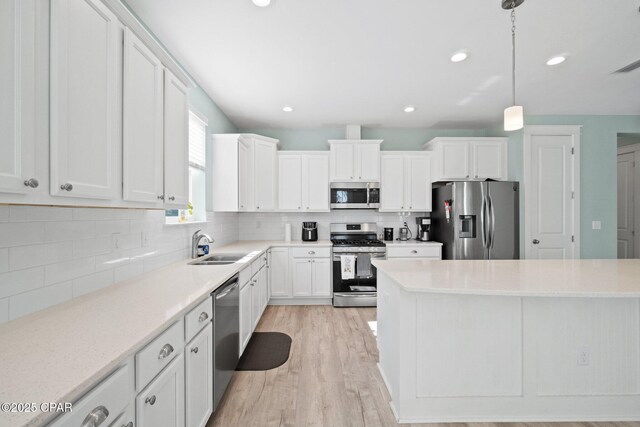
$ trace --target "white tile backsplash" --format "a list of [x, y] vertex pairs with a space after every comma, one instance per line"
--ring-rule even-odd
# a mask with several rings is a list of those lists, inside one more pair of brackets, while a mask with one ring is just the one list
[[[165, 226], [164, 211], [159, 210], [46, 207], [42, 206], [14, 206], [0, 205], [0, 323], [34, 312], [189, 257], [191, 234], [199, 229], [215, 238], [214, 247], [238, 241], [239, 214], [235, 213], [208, 213], [206, 223]], [[148, 244], [143, 247], [143, 233], [147, 236]]]
[[378, 224], [378, 233], [382, 235], [384, 227], [394, 227], [394, 237], [398, 237], [398, 229], [406, 221], [413, 234], [416, 232], [416, 217], [426, 215], [422, 213], [413, 213], [409, 216], [402, 216], [396, 213], [383, 213], [372, 211], [344, 210], [346, 211], [333, 211], [326, 213], [240, 213], [239, 218], [239, 240], [284, 240], [285, 223], [291, 224], [292, 232], [292, 240], [297, 241], [301, 240], [302, 222], [307, 221], [313, 221], [318, 223], [318, 236], [320, 240], [330, 239], [330, 223], [358, 222], [372, 222]]

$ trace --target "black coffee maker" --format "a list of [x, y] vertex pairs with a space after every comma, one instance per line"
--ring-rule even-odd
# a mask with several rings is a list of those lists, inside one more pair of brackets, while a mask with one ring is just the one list
[[302, 241], [312, 242], [313, 241], [317, 241], [318, 237], [317, 222], [303, 222], [302, 233]]

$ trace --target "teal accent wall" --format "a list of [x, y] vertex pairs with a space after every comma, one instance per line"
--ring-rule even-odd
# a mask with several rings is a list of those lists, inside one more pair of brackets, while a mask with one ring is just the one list
[[[476, 130], [428, 129], [414, 128], [369, 128], [363, 127], [361, 133], [362, 139], [384, 139], [381, 149], [387, 151], [399, 150], [403, 151], [422, 150], [423, 144], [438, 136], [456, 136], [460, 137], [473, 136], [486, 136], [486, 129]], [[335, 128], [289, 129], [273, 129], [269, 128], [259, 129], [241, 129], [241, 133], [253, 133], [278, 139], [280, 140], [280, 150], [328, 150], [328, 145], [327, 141], [331, 139], [345, 139], [345, 127]]]
[[[617, 185], [616, 162], [618, 133], [640, 133], [640, 115], [636, 116], [545, 116], [525, 116], [525, 125], [581, 125], [580, 182], [580, 201], [581, 217], [580, 232], [581, 242], [580, 249], [582, 258], [617, 258], [617, 217], [616, 213], [617, 201]], [[509, 180], [523, 181], [523, 131], [508, 133], [495, 128], [488, 136], [507, 136], [509, 140]], [[524, 192], [527, 188], [523, 188], [521, 196], [521, 250], [524, 251]], [[602, 230], [592, 230], [591, 223], [595, 220], [602, 221]]]

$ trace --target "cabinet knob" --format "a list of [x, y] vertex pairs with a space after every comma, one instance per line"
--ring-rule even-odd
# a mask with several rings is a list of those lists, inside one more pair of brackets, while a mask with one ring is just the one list
[[412, 250], [411, 253], [413, 254], [417, 254], [418, 253], [417, 250]]
[[299, 210], [302, 208], [299, 206], [298, 209]]
[[307, 210], [310, 209], [308, 205], [306, 208]]
[[24, 181], [24, 185], [31, 188], [36, 188], [39, 186], [39, 182], [38, 180], [34, 178], [30, 178], [30, 179]]
[[467, 178], [469, 178], [471, 176], [467, 174], [466, 177]]
[[199, 322], [203, 322], [207, 320], [208, 318], [208, 313], [204, 312], [202, 312], [199, 317]]
[[244, 208], [244, 205], [240, 205], [240, 208]]
[[122, 427], [134, 427], [134, 425], [132, 421], [128, 422], [127, 424], [123, 424]]
[[173, 346], [172, 346], [169, 344], [165, 344], [162, 348], [159, 354], [158, 359], [163, 359], [169, 356], [174, 350]]
[[91, 411], [86, 417], [81, 425], [83, 427], [97, 427], [101, 425], [105, 421], [109, 415], [109, 412], [107, 408], [103, 406], [98, 406]]
[[148, 396], [145, 400], [145, 403], [149, 403], [150, 405], [154, 405], [156, 401], [156, 396], [154, 395], [149, 397]]
[[195, 347], [191, 349], [191, 352], [197, 354], [199, 350], [199, 348], [197, 347]]
[[350, 179], [353, 179], [353, 176], [351, 176]]
[[361, 175], [359, 178], [360, 179], [362, 179]]
[[309, 251], [308, 254], [313, 255], [315, 254], [315, 251]]
[[64, 190], [68, 192], [72, 191], [73, 187], [73, 185], [69, 183], [65, 183], [60, 186], [60, 189]]
[[168, 199], [168, 200], [173, 201], [175, 200], [175, 196], [170, 196]]
[[159, 195], [158, 194], [157, 199], [162, 200], [164, 200], [164, 195]]
[[410, 206], [409, 209], [412, 209], [412, 206]]
[[315, 263], [315, 260], [310, 261], [313, 263]]
[[258, 207], [257, 205], [256, 209], [260, 209], [259, 205]]
[[532, 243], [536, 245], [540, 243], [541, 242], [537, 239], [533, 239], [532, 242]]

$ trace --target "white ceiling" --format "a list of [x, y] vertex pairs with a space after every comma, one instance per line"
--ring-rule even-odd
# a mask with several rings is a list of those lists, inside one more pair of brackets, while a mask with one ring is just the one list
[[[501, 121], [502, 110], [511, 103], [510, 17], [497, 0], [272, 0], [271, 6], [259, 9], [249, 0], [131, 0], [127, 2], [239, 128], [339, 126], [350, 123], [370, 126], [456, 128], [481, 127]], [[640, 58], [640, 0], [528, 0], [517, 9], [518, 99], [527, 114], [640, 114], [640, 69], [623, 75], [612, 72]], [[566, 63], [550, 68], [544, 62], [560, 52], [570, 55]], [[463, 63], [450, 63], [449, 56], [464, 48], [470, 55]], [[417, 110], [410, 114], [402, 112], [406, 105], [415, 105]], [[293, 105], [295, 112], [283, 113], [283, 105]]]

